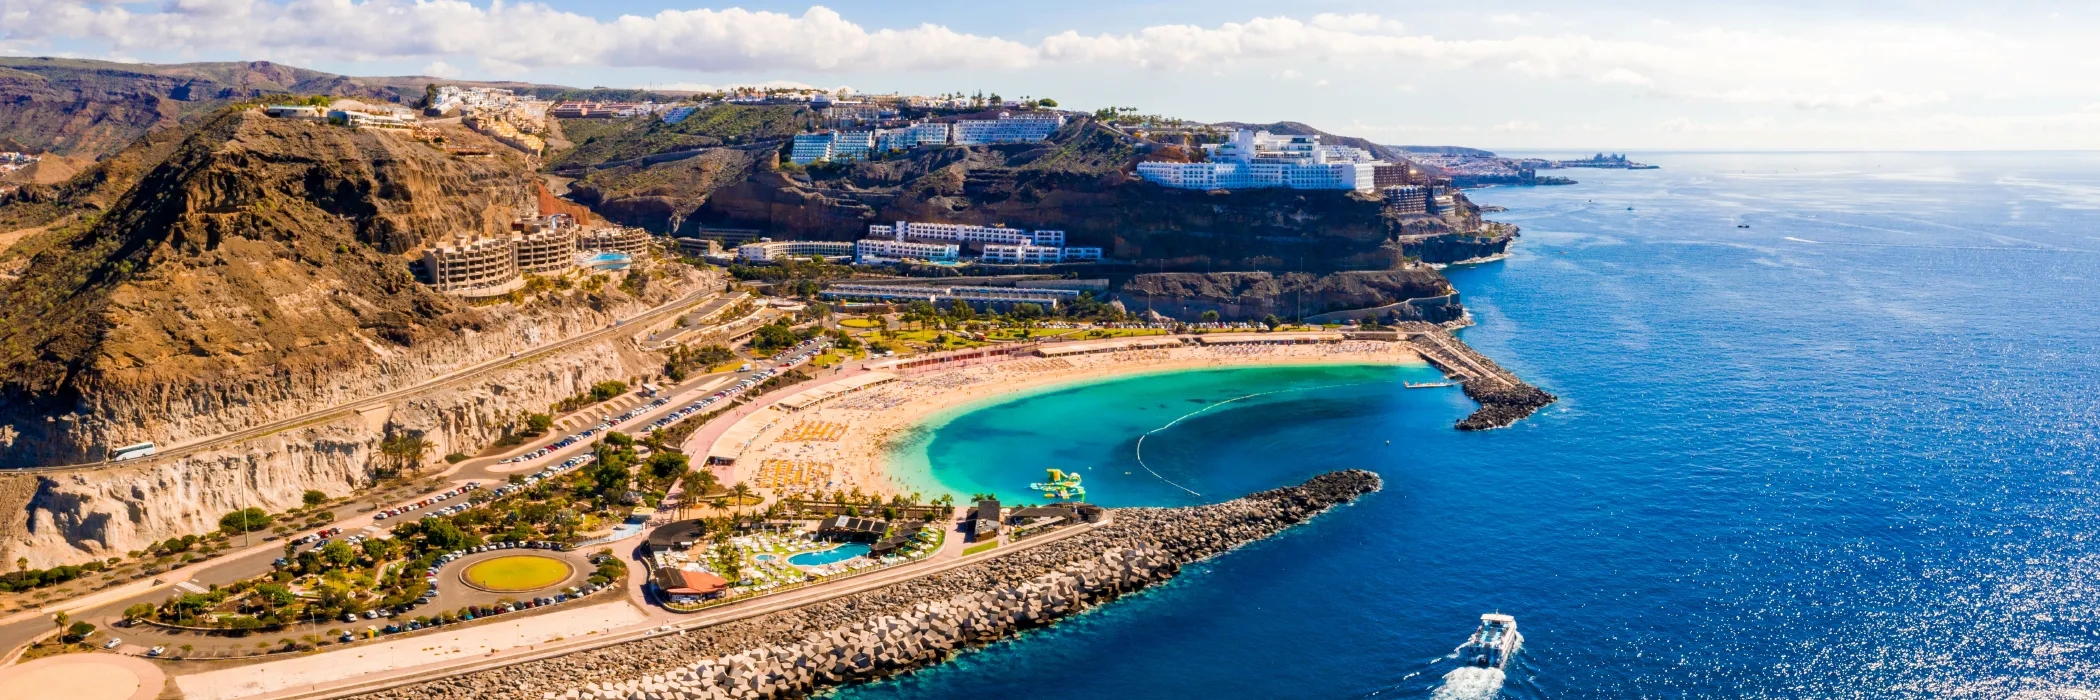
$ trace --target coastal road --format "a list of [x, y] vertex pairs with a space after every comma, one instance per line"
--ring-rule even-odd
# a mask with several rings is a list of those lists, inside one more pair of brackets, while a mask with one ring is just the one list
[[139, 465], [231, 445], [306, 425], [320, 423], [379, 406], [514, 364], [532, 361], [575, 346], [634, 332], [635, 326], [648, 324], [668, 314], [713, 299], [700, 309], [700, 313], [711, 313], [733, 302], [734, 298], [719, 298], [720, 292], [708, 284], [709, 288], [656, 307], [603, 328], [458, 370], [406, 387], [350, 403], [342, 404], [195, 441], [173, 445], [152, 456], [125, 461], [31, 467], [5, 470], [9, 473], [28, 473], [77, 470]]

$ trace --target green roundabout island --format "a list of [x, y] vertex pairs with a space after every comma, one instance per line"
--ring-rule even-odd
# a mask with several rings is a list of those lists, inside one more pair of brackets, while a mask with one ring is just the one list
[[572, 576], [573, 568], [569, 563], [555, 558], [534, 554], [513, 554], [491, 558], [468, 565], [460, 575], [462, 581], [475, 588], [491, 592], [508, 593], [523, 593], [553, 586]]

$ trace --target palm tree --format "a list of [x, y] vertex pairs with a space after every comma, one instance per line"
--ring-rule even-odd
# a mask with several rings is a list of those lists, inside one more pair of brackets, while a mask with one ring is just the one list
[[397, 474], [404, 470], [419, 472], [425, 455], [433, 448], [433, 444], [421, 433], [404, 433], [396, 434], [384, 439], [380, 446], [380, 453], [388, 458], [391, 471]]
[[744, 499], [752, 492], [750, 488], [745, 482], [739, 482], [732, 487], [731, 491], [735, 499], [735, 504], [738, 506], [739, 510], [744, 503]]

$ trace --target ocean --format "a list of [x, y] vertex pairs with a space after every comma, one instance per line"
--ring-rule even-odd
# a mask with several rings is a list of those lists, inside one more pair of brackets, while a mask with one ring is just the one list
[[[1414, 367], [1257, 368], [1145, 376], [1050, 390], [944, 418], [898, 460], [922, 470], [929, 487], [1021, 497], [1047, 467], [1079, 470], [1094, 501], [1108, 505], [1175, 505], [1222, 500], [1337, 468], [1364, 467], [1384, 476], [1385, 489], [1290, 532], [1189, 569], [1174, 582], [913, 675], [838, 692], [843, 698], [1122, 697], [1297, 698], [2060, 697], [2100, 691], [2100, 491], [2094, 488], [2100, 437], [2100, 153], [1634, 154], [1660, 171], [1563, 171], [1581, 185], [1472, 191], [1525, 233], [1508, 260], [1447, 270], [1478, 322], [1463, 338], [1562, 401], [1509, 429], [1463, 434], [1449, 427], [1473, 405], [1453, 389], [1405, 390], [1399, 383], [1434, 375]], [[1527, 641], [1506, 675], [1460, 668], [1450, 653], [1490, 611], [1514, 614]]]

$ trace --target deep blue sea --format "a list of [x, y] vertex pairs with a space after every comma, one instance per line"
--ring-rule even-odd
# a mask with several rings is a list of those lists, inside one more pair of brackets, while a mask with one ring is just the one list
[[[2100, 690], [2100, 439], [2100, 154], [1634, 154], [1662, 171], [1569, 171], [1579, 186], [1475, 190], [1475, 201], [1509, 208], [1490, 217], [1523, 226], [1509, 260], [1448, 271], [1478, 322], [1463, 338], [1563, 400], [1511, 429], [1461, 434], [1449, 426], [1473, 406], [1454, 390], [1403, 390], [1399, 381], [1430, 375], [1418, 368], [1249, 369], [1141, 377], [1040, 393], [945, 420], [917, 449], [934, 478], [961, 494], [993, 489], [1017, 498], [1044, 467], [1080, 468], [1094, 500], [1108, 505], [1205, 503], [1296, 481], [1322, 470], [1362, 466], [1384, 475], [1385, 490], [1306, 526], [1191, 569], [1173, 583], [909, 677], [843, 691], [844, 698], [1268, 698], [2089, 697]], [[1458, 671], [1449, 655], [1487, 611], [1515, 614], [1527, 642], [1506, 678]]]

